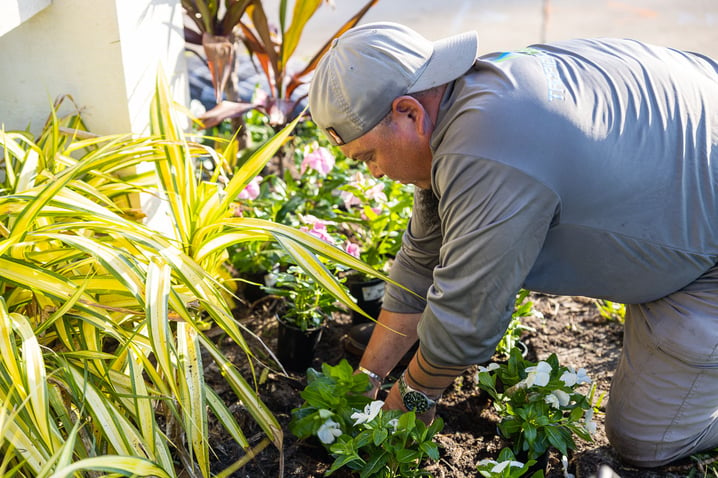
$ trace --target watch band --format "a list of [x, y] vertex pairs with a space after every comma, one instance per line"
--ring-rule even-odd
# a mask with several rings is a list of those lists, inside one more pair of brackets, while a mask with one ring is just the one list
[[371, 379], [381, 384], [383, 382], [383, 378], [381, 377], [377, 374], [361, 366], [359, 366], [357, 370], [362, 373], [366, 375]]
[[424, 392], [414, 389], [406, 383], [405, 378], [406, 370], [400, 377], [398, 381], [398, 387], [403, 403], [407, 410], [416, 412], [417, 413], [423, 413], [428, 411], [436, 405], [436, 400], [428, 397]]

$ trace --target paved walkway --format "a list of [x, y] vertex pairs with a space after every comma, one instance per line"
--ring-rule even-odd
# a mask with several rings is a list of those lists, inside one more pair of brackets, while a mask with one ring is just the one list
[[[519, 49], [533, 43], [579, 37], [628, 37], [649, 42], [702, 53], [718, 59], [718, 0], [453, 0], [379, 0], [363, 19], [362, 23], [373, 21], [393, 21], [405, 23], [432, 40], [467, 30], [479, 31], [481, 53]], [[368, 0], [334, 0], [335, 6], [323, 5], [307, 25], [293, 60], [299, 63], [308, 60], [332, 34]], [[191, 57], [190, 61], [192, 98], [201, 98], [208, 108], [214, 101], [208, 71]], [[264, 81], [263, 76], [251, 69], [239, 72], [245, 97], [249, 98], [256, 83]], [[263, 0], [268, 14], [276, 13], [279, 0]]]
[[[481, 52], [516, 49], [532, 43], [578, 37], [597, 37], [604, 36], [627, 37], [702, 53], [718, 58], [718, 0], [453, 0], [380, 0], [361, 21], [395, 21], [407, 24], [433, 40], [457, 32], [471, 29], [479, 31]], [[313, 54], [321, 43], [363, 4], [365, 0], [335, 0], [336, 8], [324, 4], [311, 21], [304, 34], [299, 53]], [[266, 1], [269, 11], [274, 11], [271, 5], [274, 0]]]

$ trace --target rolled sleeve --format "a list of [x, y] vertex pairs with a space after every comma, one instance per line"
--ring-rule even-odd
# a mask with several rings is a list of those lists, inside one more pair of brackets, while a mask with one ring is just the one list
[[549, 228], [559, 208], [559, 199], [552, 190], [523, 172], [494, 161], [459, 155], [434, 157], [434, 189], [440, 198], [439, 211], [443, 236], [437, 264], [433, 271], [433, 281], [427, 291], [427, 302], [418, 329], [423, 354], [436, 365], [465, 365], [484, 362], [490, 358], [507, 327], [513, 310], [515, 297], [539, 254]]

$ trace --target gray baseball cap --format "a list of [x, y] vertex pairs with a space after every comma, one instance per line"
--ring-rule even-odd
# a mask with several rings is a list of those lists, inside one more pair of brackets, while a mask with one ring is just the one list
[[456, 35], [434, 42], [427, 39], [408, 27], [396, 23], [379, 22], [366, 24], [349, 30], [334, 41], [331, 47], [321, 59], [312, 78], [309, 95], [309, 109], [313, 120], [327, 135], [333, 144], [342, 145], [360, 137], [373, 128], [391, 109], [391, 103], [396, 97], [425, 90], [451, 81], [461, 76], [471, 68], [478, 55], [478, 34], [472, 31]]

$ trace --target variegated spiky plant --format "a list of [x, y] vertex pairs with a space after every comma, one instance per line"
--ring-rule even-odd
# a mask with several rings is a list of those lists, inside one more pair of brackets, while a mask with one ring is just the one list
[[[357, 307], [322, 262], [329, 259], [372, 274], [370, 267], [312, 236], [281, 224], [233, 216], [233, 204], [238, 194], [290, 135], [296, 120], [259, 149], [226, 184], [198, 179], [192, 162], [199, 156], [211, 155], [220, 166], [225, 160], [218, 151], [188, 141], [176, 125], [164, 78], [160, 74], [151, 110], [152, 136], [95, 136], [86, 132], [77, 114], [62, 118], [53, 113], [42, 134], [33, 140], [28, 134], [0, 131], [0, 150], [5, 161], [0, 167], [0, 447], [0, 473], [4, 476], [61, 477], [96, 470], [85, 476], [98, 476], [106, 472], [138, 476], [210, 476], [210, 446], [208, 442], [208, 409], [246, 452], [233, 467], [217, 474], [225, 477], [269, 444], [282, 448], [282, 432], [275, 416], [257, 396], [256, 390], [205, 334], [208, 325], [219, 327], [244, 349], [251, 364], [252, 352], [234, 318], [223, 281], [226, 246], [254, 241], [276, 241], [312, 276], [352, 309]], [[252, 446], [225, 404], [203, 380], [202, 351], [216, 363], [239, 400], [267, 436]], [[168, 206], [167, 233], [150, 229], [137, 220], [126, 198], [138, 192], [158, 194]], [[127, 174], [128, 168], [145, 162], [155, 166], [145, 173]]]

